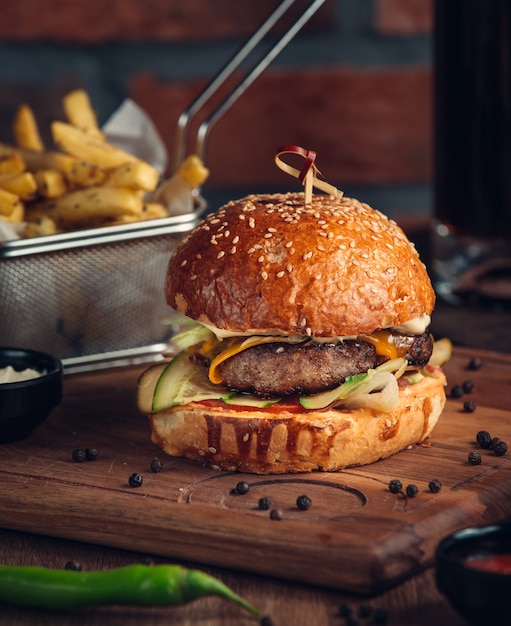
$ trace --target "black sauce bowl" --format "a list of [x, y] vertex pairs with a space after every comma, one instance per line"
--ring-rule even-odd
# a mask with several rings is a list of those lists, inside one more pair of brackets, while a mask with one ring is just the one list
[[0, 368], [11, 366], [19, 372], [27, 368], [36, 370], [41, 374], [39, 377], [24, 381], [0, 383], [0, 443], [8, 443], [25, 438], [36, 428], [43, 423], [55, 407], [62, 401], [62, 378], [63, 368], [60, 360], [48, 354], [28, 349], [8, 347], [0, 347]]
[[475, 566], [476, 560], [489, 557], [501, 559], [507, 555], [511, 560], [511, 524], [498, 524], [464, 529], [446, 537], [439, 543], [436, 553], [436, 581], [438, 589], [447, 597], [455, 609], [471, 623], [484, 626], [511, 625], [511, 573], [483, 570]]

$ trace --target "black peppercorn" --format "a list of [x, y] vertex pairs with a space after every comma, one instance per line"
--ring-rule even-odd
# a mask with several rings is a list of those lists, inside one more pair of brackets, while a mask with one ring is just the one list
[[135, 472], [130, 475], [130, 476], [128, 480], [129, 485], [134, 488], [139, 487], [143, 484], [143, 478], [139, 473]]
[[469, 464], [474, 465], [478, 465], [482, 463], [482, 458], [480, 452], [476, 451], [471, 451], [468, 456], [468, 460]]
[[78, 447], [79, 448], [75, 448], [72, 452], [72, 458], [74, 462], [83, 462], [87, 460], [86, 452], [84, 448]]
[[82, 571], [82, 565], [79, 561], [73, 560], [66, 562], [64, 569], [68, 570], [77, 571]]
[[483, 430], [478, 432], [476, 436], [476, 440], [480, 447], [484, 449], [488, 449], [491, 448], [492, 443], [492, 439], [490, 433], [487, 431]]
[[282, 520], [283, 514], [281, 510], [279, 509], [272, 509], [270, 512], [270, 519], [275, 520]]
[[270, 498], [266, 497], [261, 497], [258, 502], [258, 506], [260, 510], [269, 510], [271, 506], [271, 502]]
[[472, 413], [476, 410], [476, 403], [472, 400], [468, 400], [464, 402], [463, 408], [465, 412]]
[[311, 507], [312, 503], [311, 499], [307, 496], [303, 495], [298, 497], [296, 503], [297, 507], [301, 510], [307, 510]]
[[244, 481], [241, 481], [237, 483], [235, 491], [238, 494], [242, 495], [247, 494], [250, 488], [248, 483]]
[[493, 450], [497, 444], [501, 441], [500, 438], [496, 437], [493, 437], [491, 441], [490, 449], [492, 449]]
[[437, 479], [433, 479], [435, 480], [430, 481], [428, 486], [431, 493], [437, 493], [441, 490], [442, 486], [442, 483]]
[[470, 393], [474, 390], [475, 386], [475, 383], [471, 380], [467, 380], [463, 382], [462, 386], [465, 393]]
[[418, 487], [414, 484], [408, 484], [406, 488], [406, 495], [411, 498], [415, 497], [418, 493]]
[[154, 458], [151, 462], [150, 467], [151, 471], [155, 473], [160, 473], [163, 469], [163, 464], [158, 458]]
[[451, 390], [451, 397], [454, 398], [460, 398], [463, 396], [464, 392], [463, 387], [460, 385], [454, 385]]
[[263, 616], [260, 620], [260, 626], [274, 626], [274, 624], [273, 619], [269, 616]]
[[468, 370], [476, 370], [480, 369], [483, 365], [483, 362], [479, 357], [475, 357], [471, 359], [470, 360], [467, 366]]
[[501, 440], [500, 440], [493, 445], [493, 449], [494, 453], [498, 456], [502, 456], [506, 454], [508, 449], [507, 443]]
[[94, 448], [91, 449], [87, 448], [85, 450], [86, 458], [88, 461], [92, 461], [97, 460], [98, 456], [98, 450]]
[[390, 492], [394, 494], [397, 494], [401, 492], [402, 488], [402, 482], [398, 479], [394, 479], [389, 482], [388, 487]]

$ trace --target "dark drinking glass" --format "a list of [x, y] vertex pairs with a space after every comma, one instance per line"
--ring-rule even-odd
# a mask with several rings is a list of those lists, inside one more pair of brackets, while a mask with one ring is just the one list
[[435, 87], [435, 199], [432, 248], [435, 288], [441, 297], [454, 303], [489, 303], [499, 306], [511, 302], [511, 0], [435, 0], [434, 61]]

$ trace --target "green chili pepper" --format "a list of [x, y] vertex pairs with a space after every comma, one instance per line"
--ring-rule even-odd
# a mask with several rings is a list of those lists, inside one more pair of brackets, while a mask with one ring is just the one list
[[0, 601], [24, 607], [64, 610], [94, 605], [174, 606], [183, 604], [207, 595], [215, 595], [236, 603], [243, 607], [255, 616], [261, 618], [260, 612], [216, 578], [198, 570], [188, 569], [175, 565], [157, 565], [153, 566], [137, 564], [114, 569], [97, 571], [77, 571], [45, 568], [36, 566], [10, 566], [0, 565]]

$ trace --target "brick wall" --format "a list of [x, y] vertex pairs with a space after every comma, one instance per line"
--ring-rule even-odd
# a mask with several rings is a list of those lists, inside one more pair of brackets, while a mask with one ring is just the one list
[[[429, 213], [431, 200], [432, 152], [431, 0], [327, 0], [311, 22], [211, 130], [206, 156], [212, 174], [203, 192], [213, 204], [250, 191], [297, 189], [295, 182], [272, 165], [276, 146], [293, 143], [317, 150], [319, 167], [330, 182], [391, 214], [408, 211]], [[88, 90], [103, 122], [127, 96], [132, 98], [149, 113], [172, 153], [178, 115], [279, 2], [272, 0], [106, 0], [18, 0], [4, 5], [0, 25], [0, 141], [11, 141], [10, 123], [16, 107], [21, 100], [31, 103], [44, 129], [60, 112], [60, 97], [70, 88], [81, 86]], [[311, 3], [299, 0], [290, 12], [296, 14]], [[283, 32], [287, 24], [284, 19], [277, 30]]]

